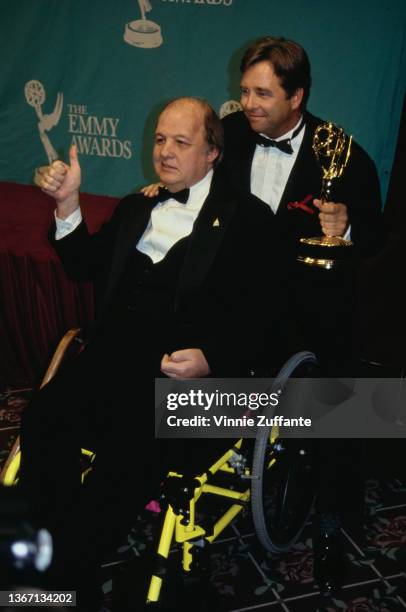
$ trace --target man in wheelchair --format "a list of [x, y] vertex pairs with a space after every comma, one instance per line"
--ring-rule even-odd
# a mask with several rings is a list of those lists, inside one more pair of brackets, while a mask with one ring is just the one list
[[[165, 376], [179, 378], [240, 376], [246, 374], [253, 357], [262, 352], [263, 327], [271, 327], [280, 310], [279, 264], [269, 269], [278, 249], [267, 207], [259, 201], [239, 198], [219, 179], [215, 167], [221, 156], [223, 144], [222, 125], [212, 108], [199, 98], [180, 98], [169, 103], [159, 115], [154, 138], [153, 164], [164, 189], [152, 200], [140, 194], [126, 196], [118, 205], [112, 217], [97, 233], [90, 235], [81, 214], [79, 199], [81, 172], [75, 146], [70, 150], [70, 165], [58, 161], [37, 171], [35, 182], [56, 201], [55, 224], [49, 236], [70, 278], [94, 282], [99, 308], [87, 348], [38, 393], [23, 415], [21, 486], [30, 501], [33, 514], [53, 534], [55, 553], [47, 587], [78, 590], [79, 606], [88, 611], [98, 608], [99, 568], [103, 556], [121, 540], [139, 510], [150, 500], [170, 463], [171, 443], [164, 446], [154, 439], [154, 377]], [[81, 486], [80, 449], [85, 446], [97, 452], [94, 468]], [[192, 456], [201, 450], [194, 439]]]

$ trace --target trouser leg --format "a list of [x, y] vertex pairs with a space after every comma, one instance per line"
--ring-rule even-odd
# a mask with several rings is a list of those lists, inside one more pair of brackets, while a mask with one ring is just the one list
[[339, 514], [343, 518], [351, 516], [361, 521], [363, 512], [364, 490], [361, 466], [361, 453], [359, 439], [324, 439], [319, 441], [318, 448], [318, 489], [316, 506], [319, 513], [328, 513]]

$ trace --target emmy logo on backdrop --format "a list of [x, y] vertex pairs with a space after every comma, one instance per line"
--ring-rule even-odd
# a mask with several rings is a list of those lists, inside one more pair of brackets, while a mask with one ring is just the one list
[[124, 41], [133, 46], [145, 48], [153, 48], [158, 47], [162, 44], [163, 40], [161, 32], [161, 27], [156, 23], [150, 20], [146, 19], [146, 12], [151, 11], [152, 7], [149, 0], [138, 0], [141, 13], [141, 19], [129, 22], [125, 25]]
[[25, 85], [24, 92], [27, 103], [35, 108], [37, 116], [39, 120], [38, 125], [41, 140], [47, 154], [49, 164], [58, 159], [58, 155], [51, 143], [47, 134], [51, 129], [57, 125], [60, 119], [63, 105], [63, 94], [58, 92], [55, 107], [52, 113], [48, 114], [43, 114], [41, 108], [46, 99], [45, 90], [42, 84], [38, 81], [34, 80], [30, 80]]
[[242, 106], [241, 105], [238, 101], [234, 100], [228, 100], [222, 104], [219, 110], [219, 115], [221, 119], [230, 114], [242, 110]]

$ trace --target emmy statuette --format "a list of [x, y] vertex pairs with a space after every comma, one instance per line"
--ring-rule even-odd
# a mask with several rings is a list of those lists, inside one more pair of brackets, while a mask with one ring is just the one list
[[[341, 128], [330, 122], [318, 126], [315, 132], [313, 140], [313, 148], [317, 160], [322, 170], [322, 179], [321, 198], [322, 202], [331, 201], [331, 192], [334, 181], [342, 175], [349, 159], [351, 150], [352, 136], [347, 136]], [[326, 236], [300, 239], [301, 252], [296, 259], [305, 265], [317, 266], [328, 270], [335, 267], [347, 259], [352, 249], [353, 243], [339, 236]]]

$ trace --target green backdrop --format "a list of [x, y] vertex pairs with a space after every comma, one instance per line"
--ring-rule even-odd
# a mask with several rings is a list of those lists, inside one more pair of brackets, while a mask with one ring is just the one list
[[302, 0], [122, 0], [3, 0], [0, 30], [1, 71], [0, 78], [0, 179], [27, 184], [31, 182], [34, 167], [46, 163], [55, 155], [65, 158], [71, 141], [78, 142], [84, 172], [83, 191], [120, 196], [154, 178], [149, 158], [154, 120], [159, 109], [166, 100], [179, 95], [205, 96], [218, 110], [225, 101], [238, 98], [238, 64], [243, 49], [254, 39], [266, 34], [279, 35], [295, 39], [307, 49], [312, 64], [313, 86], [308, 108], [314, 113], [339, 124], [366, 148], [377, 164], [385, 195], [392, 164], [405, 86], [406, 64], [405, 28], [406, 4], [404, 0], [350, 0], [332, 1]]

